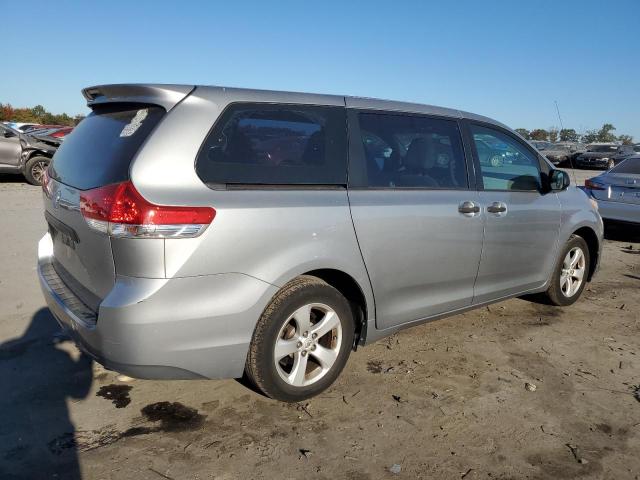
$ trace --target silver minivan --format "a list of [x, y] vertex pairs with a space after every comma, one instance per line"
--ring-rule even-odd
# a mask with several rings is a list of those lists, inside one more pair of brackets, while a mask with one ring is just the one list
[[351, 351], [407, 327], [513, 297], [532, 294], [549, 303], [566, 307], [576, 301], [598, 266], [603, 234], [602, 220], [590, 199], [512, 130], [488, 118], [451, 109], [361, 98], [181, 85], [103, 85], [83, 90], [92, 113], [70, 134], [55, 155], [43, 186], [47, 231], [38, 248], [38, 275], [50, 310], [83, 350], [108, 368], [139, 378], [169, 379], [246, 377], [268, 397], [295, 402], [320, 393], [338, 377]]

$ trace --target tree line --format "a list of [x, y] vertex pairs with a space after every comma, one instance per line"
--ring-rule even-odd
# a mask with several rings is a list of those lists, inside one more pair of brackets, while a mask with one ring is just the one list
[[616, 129], [611, 123], [606, 123], [599, 129], [588, 130], [583, 134], [578, 134], [575, 129], [560, 129], [553, 127], [547, 129], [539, 129], [529, 130], [522, 128], [518, 128], [515, 130], [527, 140], [536, 140], [554, 142], [561, 141], [580, 142], [588, 144], [597, 142], [610, 143], [618, 141], [626, 145], [633, 144], [633, 138], [631, 135], [623, 134], [617, 136], [613, 133]]
[[31, 108], [27, 107], [19, 108], [15, 108], [8, 104], [4, 104], [0, 103], [0, 121], [11, 121], [23, 123], [34, 123], [48, 125], [53, 125], [76, 126], [85, 116], [80, 114], [72, 116], [65, 113], [59, 114], [54, 114], [47, 111], [41, 104]]

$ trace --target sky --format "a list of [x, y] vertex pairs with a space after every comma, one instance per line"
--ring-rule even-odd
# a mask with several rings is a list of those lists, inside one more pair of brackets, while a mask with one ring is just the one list
[[419, 1], [226, 1], [131, 1], [109, 0], [77, 1], [1, 0], [0, 36], [4, 45], [0, 66], [0, 102], [20, 107], [40, 104], [53, 113], [88, 113], [80, 90], [86, 86], [110, 83], [184, 83], [364, 96], [430, 104], [465, 110], [495, 118], [513, 128], [538, 128], [561, 127], [554, 101], [558, 102], [563, 125], [581, 132], [612, 122], [618, 134], [640, 135], [640, 0], [578, 1], [457, 0]]

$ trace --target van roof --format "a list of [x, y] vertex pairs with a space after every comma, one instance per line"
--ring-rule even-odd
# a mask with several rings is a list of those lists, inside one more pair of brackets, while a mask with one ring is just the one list
[[110, 84], [88, 87], [82, 90], [89, 106], [104, 103], [123, 101], [159, 104], [167, 109], [171, 108], [181, 99], [196, 89], [200, 90], [223, 91], [228, 94], [236, 92], [255, 97], [267, 96], [270, 102], [275, 98], [279, 101], [292, 103], [339, 104], [343, 103], [348, 107], [355, 108], [429, 114], [457, 118], [465, 118], [493, 124], [510, 129], [505, 125], [491, 118], [460, 110], [424, 104], [354, 96], [330, 95], [301, 92], [266, 90], [216, 86], [198, 85], [164, 84]]

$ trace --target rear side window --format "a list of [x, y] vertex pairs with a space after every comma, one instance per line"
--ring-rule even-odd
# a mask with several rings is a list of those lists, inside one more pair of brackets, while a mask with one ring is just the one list
[[127, 180], [131, 161], [148, 135], [161, 119], [165, 112], [161, 107], [147, 105], [115, 104], [108, 104], [94, 107], [93, 112], [83, 120], [79, 124], [70, 135], [66, 136], [62, 144], [56, 153], [49, 169], [51, 177], [63, 183], [82, 190], [90, 189]]
[[466, 189], [468, 185], [465, 161], [460, 133], [456, 121], [413, 115], [374, 113], [360, 113], [358, 117], [366, 166], [366, 187], [398, 188]]
[[346, 120], [344, 107], [261, 104], [232, 104], [222, 115], [207, 138], [197, 158], [196, 171], [201, 180], [207, 184], [314, 185], [345, 185], [347, 180], [346, 141]]

